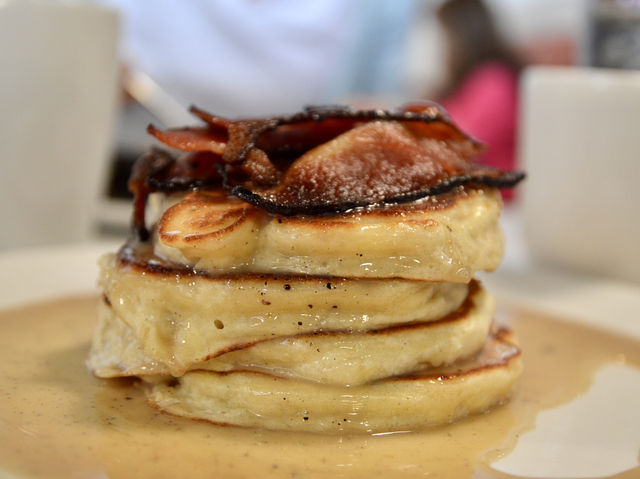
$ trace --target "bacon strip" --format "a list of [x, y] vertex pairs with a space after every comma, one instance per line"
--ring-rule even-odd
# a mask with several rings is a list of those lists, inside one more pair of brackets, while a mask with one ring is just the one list
[[189, 111], [209, 125], [214, 127], [218, 127], [226, 130], [231, 122], [230, 120], [220, 117], [214, 115], [199, 108], [194, 105], [189, 107]]
[[512, 186], [523, 178], [519, 172], [506, 172], [471, 162], [475, 147], [469, 144], [450, 144], [444, 140], [422, 135], [401, 122], [371, 122], [356, 127], [332, 140], [319, 146], [300, 157], [291, 165], [276, 186], [264, 189], [252, 183], [249, 187], [239, 185], [232, 188], [231, 193], [241, 199], [274, 213], [283, 215], [337, 213], [357, 207], [414, 201], [424, 197], [444, 193], [462, 185], [486, 185], [494, 187]]
[[209, 127], [204, 128], [198, 127], [187, 127], [179, 129], [161, 130], [150, 124], [146, 131], [168, 146], [185, 151], [209, 151], [220, 155], [224, 153], [225, 148], [227, 141], [226, 132], [221, 133], [219, 130]]
[[232, 195], [274, 213], [285, 215], [338, 213], [355, 207], [413, 201], [426, 196], [441, 194], [460, 186], [512, 187], [525, 177], [522, 172], [508, 172], [480, 165], [473, 160], [484, 149], [483, 145], [462, 132], [436, 103], [423, 102], [406, 105], [397, 111], [371, 110], [355, 110], [343, 107], [310, 107], [295, 115], [262, 119], [231, 120], [216, 116], [196, 107], [190, 107], [193, 113], [207, 124], [203, 127], [190, 127], [162, 131], [150, 125], [149, 132], [166, 145], [187, 152], [199, 152], [170, 162], [162, 160], [163, 168], [143, 169], [146, 176], [133, 187], [134, 192], [185, 190], [204, 187], [225, 188]]

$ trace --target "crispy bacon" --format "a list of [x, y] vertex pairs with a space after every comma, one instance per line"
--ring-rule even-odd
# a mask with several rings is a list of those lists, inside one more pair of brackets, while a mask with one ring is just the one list
[[502, 171], [473, 162], [484, 146], [462, 132], [436, 103], [423, 102], [410, 104], [396, 111], [374, 110], [358, 110], [342, 107], [310, 107], [294, 115], [262, 119], [232, 120], [218, 117], [195, 107], [190, 110], [207, 125], [162, 131], [150, 125], [148, 131], [166, 145], [189, 153], [176, 159], [167, 159], [167, 153], [156, 150], [141, 159], [130, 185], [137, 198], [137, 227], [140, 232], [140, 204], [149, 192], [184, 190], [199, 188], [224, 188], [232, 195], [273, 213], [285, 215], [341, 213], [354, 207], [413, 201], [426, 196], [441, 194], [461, 185], [470, 186], [512, 187], [524, 177], [523, 173]]
[[226, 144], [228, 140], [226, 131], [220, 132], [211, 127], [188, 127], [172, 130], [159, 130], [153, 125], [149, 125], [146, 131], [168, 146], [185, 151], [209, 151], [220, 155], [224, 152]]

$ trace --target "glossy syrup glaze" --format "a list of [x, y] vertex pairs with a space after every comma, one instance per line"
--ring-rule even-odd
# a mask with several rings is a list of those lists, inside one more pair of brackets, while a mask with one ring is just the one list
[[[589, 388], [596, 370], [607, 363], [616, 362], [640, 369], [639, 342], [533, 313], [508, 311], [511, 323], [519, 337], [524, 352], [526, 368], [512, 400], [504, 406], [445, 427], [407, 433], [349, 436], [279, 433], [261, 430], [219, 427], [161, 414], [148, 406], [142, 390], [134, 380], [98, 380], [84, 366], [94, 325], [96, 298], [88, 297], [41, 304], [0, 314], [0, 362], [4, 365], [0, 370], [0, 477], [77, 477], [325, 477], [408, 477], [505, 478], [510, 476], [493, 470], [486, 461], [511, 451], [520, 435], [533, 427], [537, 412], [570, 402]], [[640, 476], [638, 467], [614, 477], [629, 478]]]

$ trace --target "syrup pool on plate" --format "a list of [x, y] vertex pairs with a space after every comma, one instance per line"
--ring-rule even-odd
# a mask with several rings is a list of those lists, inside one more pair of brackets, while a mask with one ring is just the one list
[[[640, 344], [635, 340], [535, 313], [516, 310], [503, 311], [520, 339], [526, 368], [509, 403], [444, 427], [408, 432], [350, 436], [288, 433], [216, 426], [159, 413], [147, 405], [143, 392], [135, 380], [101, 380], [93, 377], [84, 365], [94, 326], [97, 298], [92, 296], [41, 303], [0, 313], [0, 399], [0, 476], [21, 478], [30, 477], [192, 477], [370, 477], [420, 477], [497, 478], [516, 477], [491, 467], [508, 457], [522, 435], [535, 430], [538, 413], [572, 403], [590, 388], [595, 375], [605, 367], [616, 364], [640, 372]], [[614, 472], [621, 478], [640, 477], [637, 461], [630, 470]], [[601, 455], [607, 456], [606, 441], [602, 441]], [[520, 477], [528, 475], [525, 470], [517, 472]]]

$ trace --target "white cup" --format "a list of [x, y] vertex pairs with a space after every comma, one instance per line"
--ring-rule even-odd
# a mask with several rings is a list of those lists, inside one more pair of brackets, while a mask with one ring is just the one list
[[522, 88], [520, 155], [528, 175], [524, 185], [525, 232], [532, 259], [545, 263], [626, 280], [640, 281], [640, 72], [581, 68], [535, 67], [525, 72]]
[[112, 137], [117, 91], [117, 15], [97, 5], [55, 2], [9, 1], [0, 4], [0, 249], [84, 240], [90, 237], [96, 199], [104, 190], [103, 180]]

